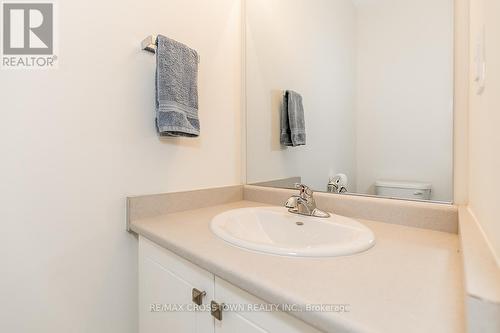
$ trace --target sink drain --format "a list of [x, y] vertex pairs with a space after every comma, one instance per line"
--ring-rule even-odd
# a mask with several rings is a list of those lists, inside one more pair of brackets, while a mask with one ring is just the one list
[[305, 223], [298, 221], [300, 222], [296, 222], [296, 225], [299, 226], [303, 226], [304, 224]]

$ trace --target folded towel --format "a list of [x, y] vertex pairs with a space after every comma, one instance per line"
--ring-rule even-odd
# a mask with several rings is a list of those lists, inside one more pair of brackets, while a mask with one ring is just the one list
[[200, 133], [200, 127], [198, 115], [198, 91], [197, 87], [198, 65], [198, 55], [196, 51], [183, 44], [163, 36], [159, 35], [157, 39], [156, 64], [156, 124], [158, 132], [161, 136], [176, 136], [197, 137]]
[[284, 95], [283, 96], [283, 101], [281, 109], [280, 118], [280, 143], [285, 146], [292, 146], [291, 133], [289, 120], [288, 113], [288, 91], [285, 91]]
[[294, 147], [304, 145], [306, 144], [305, 121], [303, 104], [301, 95], [291, 90], [287, 90], [284, 95], [281, 113], [281, 127], [280, 142], [282, 145]]

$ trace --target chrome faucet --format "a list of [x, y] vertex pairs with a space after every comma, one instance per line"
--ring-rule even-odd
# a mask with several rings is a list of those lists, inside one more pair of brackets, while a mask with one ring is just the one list
[[299, 195], [294, 195], [287, 200], [285, 207], [289, 208], [290, 213], [322, 218], [326, 218], [330, 217], [330, 214], [321, 210], [317, 208], [313, 195], [313, 191], [306, 185], [297, 183], [295, 186], [300, 192]]

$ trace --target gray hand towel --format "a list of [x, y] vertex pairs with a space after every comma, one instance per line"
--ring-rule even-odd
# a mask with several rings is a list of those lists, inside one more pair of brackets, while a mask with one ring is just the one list
[[294, 147], [304, 145], [306, 144], [305, 121], [303, 104], [301, 95], [291, 90], [287, 90], [284, 95], [281, 113], [281, 127], [280, 142], [282, 145]]
[[183, 44], [161, 35], [160, 34], [157, 38], [156, 65], [156, 122], [158, 133], [162, 136], [176, 136], [197, 137], [200, 133], [200, 127], [198, 115], [198, 89], [197, 85], [198, 67], [198, 55], [196, 51]]

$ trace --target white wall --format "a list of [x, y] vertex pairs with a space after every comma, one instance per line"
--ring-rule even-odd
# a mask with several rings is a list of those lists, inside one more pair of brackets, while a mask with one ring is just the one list
[[485, 29], [486, 73], [485, 92], [481, 95], [477, 95], [477, 86], [474, 80], [474, 70], [471, 71], [469, 122], [469, 205], [471, 210], [480, 224], [487, 238], [500, 266], [500, 219], [498, 209], [500, 202], [499, 194], [500, 184], [500, 62], [500, 46], [497, 41], [500, 33], [500, 23], [498, 15], [500, 11], [500, 2], [496, 0], [471, 0], [470, 53], [470, 68], [475, 69], [475, 45], [481, 30]]
[[[302, 181], [318, 189], [326, 189], [329, 174], [344, 172], [355, 182], [354, 102], [355, 56], [355, 10], [351, 0], [315, 0], [313, 6], [309, 0], [253, 0], [247, 2], [246, 70], [247, 100], [247, 178], [249, 183], [296, 176], [302, 176]], [[307, 145], [295, 148], [282, 148], [279, 144], [279, 109], [283, 89], [292, 89], [302, 94], [305, 108]]]
[[[80, 332], [137, 333], [137, 273], [136, 238], [125, 231], [125, 196], [241, 183], [240, 155], [241, 17], [239, 0], [220, 0], [216, 3], [200, 0], [170, 0], [116, 1], [74, 0], [59, 1], [60, 37], [60, 69], [47, 71], [1, 71], [0, 76], [1, 111], [0, 132], [1, 222], [0, 327], [0, 332]], [[140, 41], [150, 33], [162, 33], [195, 47], [201, 54], [200, 85], [200, 113], [202, 132], [200, 139], [158, 139], [154, 125], [154, 55], [139, 50]]]
[[453, 0], [357, 0], [358, 8], [358, 48], [356, 109], [357, 113], [357, 190], [363, 193], [374, 193], [374, 182], [379, 179], [417, 181], [433, 183], [433, 200], [453, 201], [452, 177], [453, 163]]

